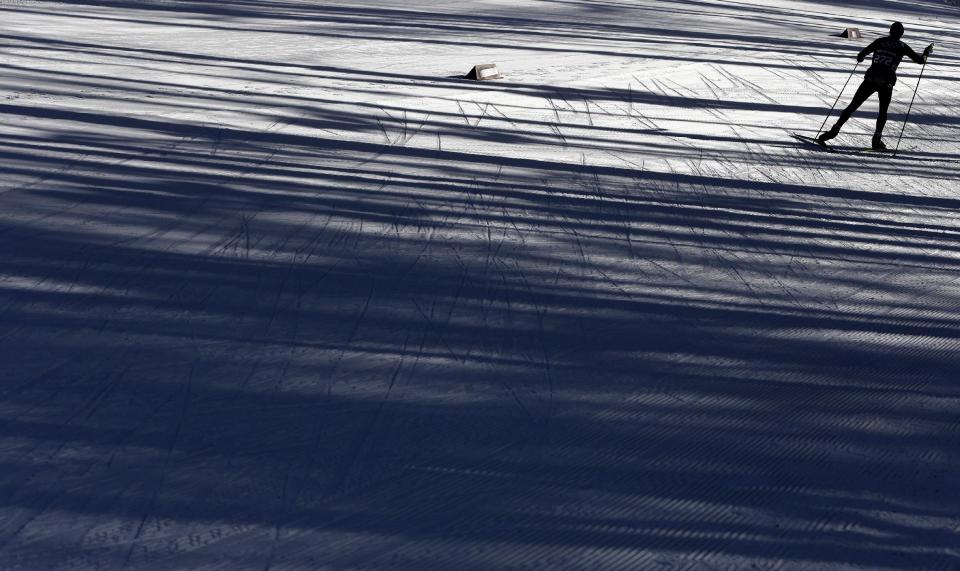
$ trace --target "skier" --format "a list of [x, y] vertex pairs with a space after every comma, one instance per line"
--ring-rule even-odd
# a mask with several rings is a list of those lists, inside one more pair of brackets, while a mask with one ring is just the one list
[[924, 64], [933, 49], [932, 43], [924, 51], [921, 57], [906, 44], [900, 40], [904, 33], [904, 26], [899, 22], [894, 22], [890, 28], [889, 36], [876, 39], [856, 55], [858, 62], [862, 62], [868, 54], [873, 54], [872, 64], [866, 73], [864, 79], [847, 108], [842, 112], [835, 125], [816, 139], [822, 144], [837, 136], [841, 128], [854, 112], [874, 93], [878, 94], [880, 107], [871, 147], [876, 150], [887, 150], [881, 138], [887, 118], [887, 112], [892, 96], [893, 87], [897, 81], [896, 70], [904, 55], [909, 56], [915, 63]]

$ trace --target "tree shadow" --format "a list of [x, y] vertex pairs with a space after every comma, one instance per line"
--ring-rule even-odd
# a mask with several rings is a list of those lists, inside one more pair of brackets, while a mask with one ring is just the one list
[[[486, 151], [393, 143], [371, 103], [342, 109], [333, 98], [242, 94], [212, 87], [168, 95], [156, 108], [195, 112], [240, 103], [250, 126], [111, 110], [124, 98], [103, 95], [103, 108], [9, 102], [0, 105], [7, 122], [0, 146], [0, 361], [1, 566], [143, 568], [211, 566], [393, 569], [728, 567], [949, 567], [957, 561], [956, 405], [957, 327], [955, 279], [960, 242], [953, 216], [960, 202], [948, 194], [850, 183], [868, 172], [943, 181], [956, 174], [952, 163], [892, 165], [785, 151], [770, 155], [783, 166], [851, 175], [838, 182], [761, 178], [721, 167], [755, 160], [747, 149], [729, 149], [699, 168], [669, 170]], [[581, 152], [620, 147], [637, 156], [695, 158], [698, 149], [677, 141], [732, 144], [730, 136], [676, 137], [653, 128], [605, 126], [598, 121], [567, 132], [564, 148]], [[813, 106], [508, 84], [487, 88], [526, 96], [665, 105], [814, 115]], [[509, 117], [470, 130], [473, 142], [549, 146], [546, 119]], [[59, 78], [37, 71], [38, 91], [111, 86], [139, 97], [188, 84], [111, 82], [102, 74], [74, 71]], [[156, 11], [208, 10], [220, 20], [262, 16], [262, 3], [150, 4]], [[362, 71], [327, 67], [349, 96], [371, 89]], [[422, 122], [439, 139], [464, 134], [453, 112]], [[322, 130], [355, 129], [358, 138], [383, 130], [387, 141], [348, 140]], [[235, 59], [227, 63], [263, 73], [264, 61]], [[292, 19], [319, 8], [284, 2]], [[344, 17], [381, 19], [395, 14], [373, 9]], [[141, 49], [128, 57], [154, 62], [164, 54]], [[759, 136], [738, 138], [746, 146], [776, 143]], [[94, 50], [88, 45], [49, 44], [52, 50]], [[926, 119], [949, 127], [956, 120], [944, 113]], [[284, 107], [271, 116], [260, 112], [268, 103]], [[416, 79], [397, 73], [384, 84]]]

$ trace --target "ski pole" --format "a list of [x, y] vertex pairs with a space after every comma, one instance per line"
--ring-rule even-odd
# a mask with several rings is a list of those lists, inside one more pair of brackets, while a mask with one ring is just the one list
[[819, 137], [820, 134], [827, 121], [832, 113], [850, 80], [851, 80], [859, 65], [860, 61], [858, 61], [853, 69], [851, 73], [840, 92], [836, 100], [832, 106], [829, 113], [825, 118], [819, 129], [815, 138]]
[[899, 147], [912, 106], [917, 92], [919, 88], [920, 81], [922, 78], [928, 56], [933, 50], [933, 44], [931, 43], [928, 50], [918, 78], [918, 81], [904, 120], [895, 150], [894, 149], [893, 156], [895, 157], [898, 151]]

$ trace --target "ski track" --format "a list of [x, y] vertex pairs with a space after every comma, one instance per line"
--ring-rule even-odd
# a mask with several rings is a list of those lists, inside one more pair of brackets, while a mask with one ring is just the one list
[[[791, 132], [813, 136], [847, 76], [858, 43], [832, 35], [855, 21], [870, 38], [895, 18], [907, 23], [909, 44], [954, 44], [960, 9], [941, 3], [824, 6], [802, 0], [726, 2], [534, 3], [339, 0], [322, 5], [297, 0], [272, 6], [228, 1], [206, 5], [23, 2], [3, 5], [0, 170], [0, 339], [4, 340], [0, 382], [0, 569], [748, 569], [953, 569], [958, 567], [958, 347], [959, 264], [956, 59], [944, 48], [929, 63], [897, 158], [824, 153], [795, 144]], [[905, 61], [885, 137], [894, 141], [919, 69]], [[870, 100], [846, 127], [837, 144], [853, 148], [868, 139], [877, 103]], [[497, 62], [506, 80], [473, 83], [457, 77], [480, 60]]]

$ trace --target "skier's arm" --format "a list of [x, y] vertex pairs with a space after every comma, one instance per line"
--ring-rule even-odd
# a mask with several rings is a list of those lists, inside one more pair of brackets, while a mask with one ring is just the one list
[[871, 54], [872, 52], [876, 50], [877, 44], [879, 40], [875, 40], [866, 47], [858, 53], [857, 58], [858, 62], [863, 62], [867, 55]]
[[930, 44], [924, 51], [922, 55], [916, 54], [909, 46], [905, 46], [906, 50], [906, 55], [912, 59], [916, 63], [921, 64], [925, 63], [929, 55], [933, 50], [933, 44]]

